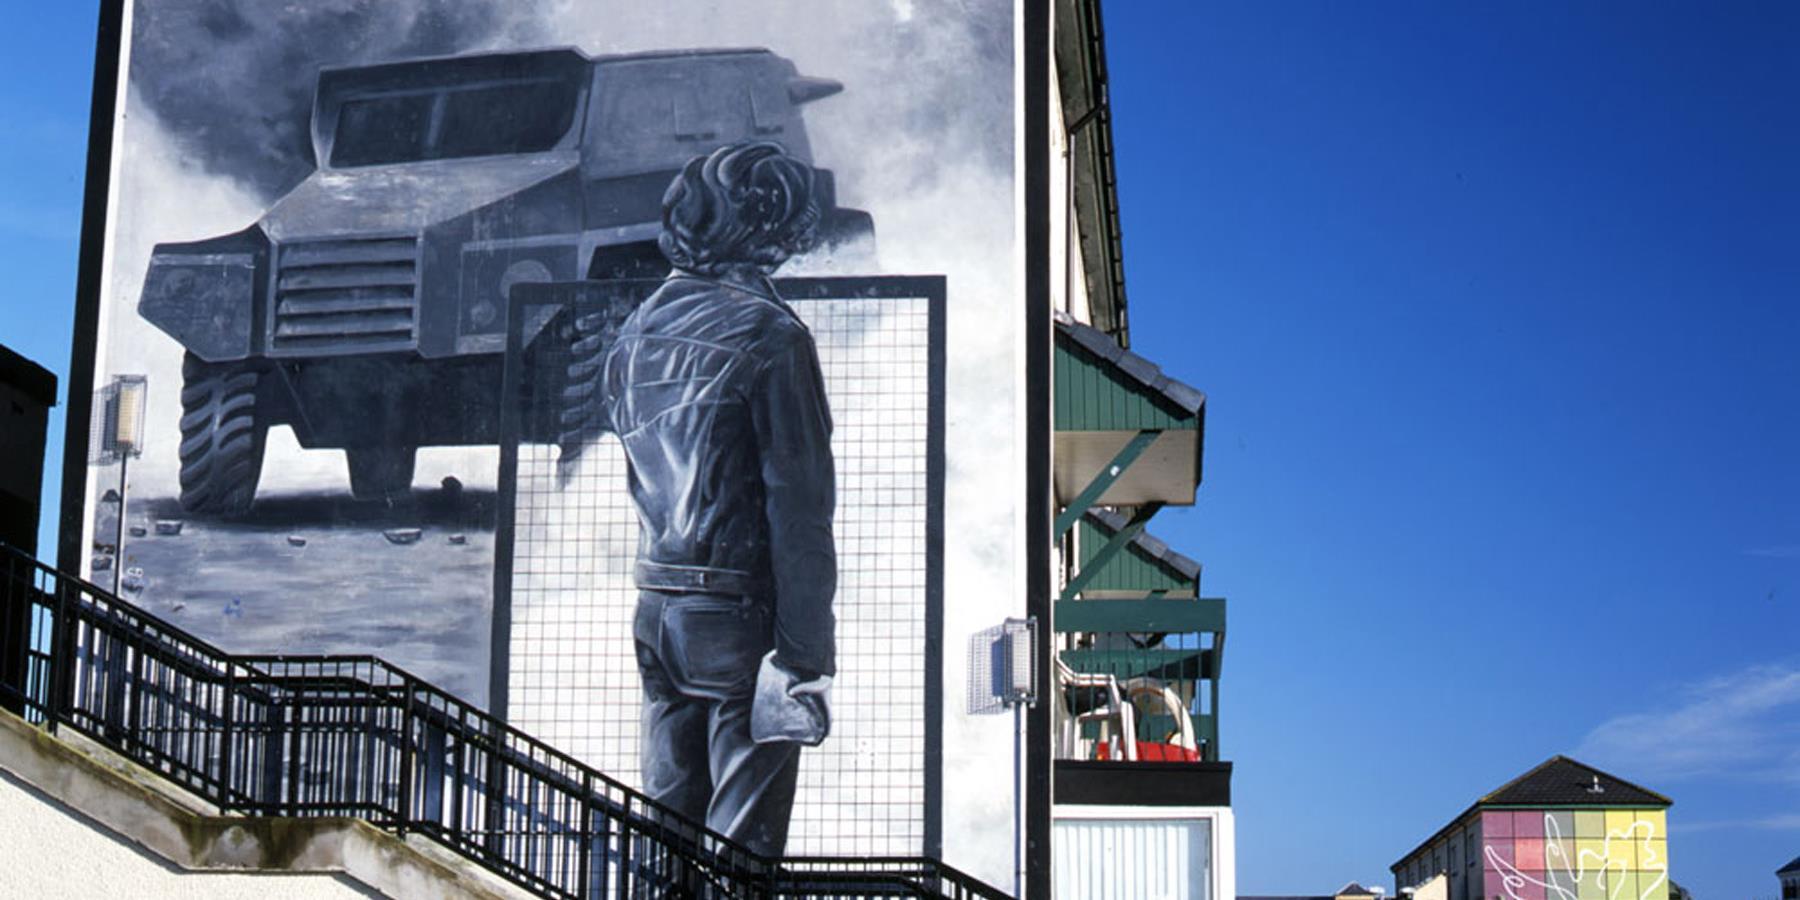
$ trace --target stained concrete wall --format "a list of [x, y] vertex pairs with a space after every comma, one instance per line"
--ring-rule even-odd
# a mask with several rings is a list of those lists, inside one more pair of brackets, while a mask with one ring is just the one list
[[0, 875], [10, 896], [44, 898], [140, 897], [145, 898], [242, 898], [248, 900], [359, 898], [377, 895], [337, 874], [265, 874], [186, 871], [181, 869], [116, 836], [83, 815], [8, 774], [0, 773]]
[[439, 845], [416, 835], [404, 840], [358, 820], [329, 818], [300, 819], [225, 815], [152, 772], [67, 732], [55, 736], [0, 710], [0, 886], [4, 896], [238, 896], [269, 898], [382, 896], [509, 900], [527, 895]]

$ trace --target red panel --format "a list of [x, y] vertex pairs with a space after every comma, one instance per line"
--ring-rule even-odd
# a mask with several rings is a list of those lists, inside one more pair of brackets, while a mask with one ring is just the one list
[[1516, 838], [1515, 843], [1514, 865], [1519, 869], [1528, 873], [1541, 873], [1545, 868], [1545, 841], [1541, 838]]

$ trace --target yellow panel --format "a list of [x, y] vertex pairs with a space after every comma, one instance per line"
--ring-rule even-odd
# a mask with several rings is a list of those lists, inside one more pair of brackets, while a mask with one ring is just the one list
[[1628, 871], [1624, 872], [1609, 870], [1606, 875], [1606, 887], [1609, 900], [1639, 900], [1637, 876], [1635, 872]]
[[1603, 885], [1603, 879], [1598, 871], [1588, 871], [1578, 884], [1577, 891], [1579, 900], [1606, 900], [1606, 895]]
[[1609, 849], [1605, 840], [1594, 838], [1580, 838], [1574, 842], [1576, 851], [1576, 865], [1578, 871], [1588, 873], [1598, 872], [1609, 866], [1608, 853]]
[[1660, 838], [1636, 842], [1637, 865], [1641, 870], [1666, 871], [1668, 867], [1667, 850], [1667, 841]]
[[1628, 834], [1636, 817], [1636, 811], [1610, 809], [1605, 811], [1605, 826], [1608, 837]]
[[1636, 813], [1637, 821], [1648, 825], [1648, 837], [1663, 839], [1667, 837], [1665, 812], [1661, 810], [1643, 810]]
[[1669, 888], [1666, 873], [1659, 871], [1655, 872], [1639, 871], [1638, 876], [1638, 888], [1641, 900], [1667, 900], [1669, 893]]
[[1627, 832], [1611, 834], [1606, 842], [1609, 866], [1622, 866], [1626, 869], [1634, 870], [1639, 868], [1637, 850], [1638, 838]]

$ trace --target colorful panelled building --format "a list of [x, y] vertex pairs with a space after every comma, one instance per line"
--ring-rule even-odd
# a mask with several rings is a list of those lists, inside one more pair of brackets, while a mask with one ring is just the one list
[[1448, 881], [1448, 900], [1670, 900], [1671, 888], [1666, 823], [1669, 798], [1563, 756], [1556, 756], [1480, 799], [1391, 867], [1401, 894], [1442, 874]]

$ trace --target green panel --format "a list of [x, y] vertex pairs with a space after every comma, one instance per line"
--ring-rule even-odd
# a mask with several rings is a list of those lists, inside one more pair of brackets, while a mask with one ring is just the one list
[[[1158, 560], [1132, 543], [1107, 563], [1101, 571], [1091, 577], [1084, 586], [1087, 590], [1137, 591], [1148, 592], [1156, 590], [1193, 593], [1197, 588], [1197, 581], [1183, 577], [1181, 573]], [[1109, 532], [1084, 519], [1077, 526], [1080, 530], [1078, 571], [1086, 572], [1088, 564], [1113, 535]]]
[[1121, 681], [1137, 677], [1153, 677], [1163, 681], [1198, 680], [1214, 677], [1212, 651], [1197, 649], [1174, 650], [1157, 648], [1140, 650], [1100, 650], [1084, 649], [1059, 651], [1059, 658], [1074, 671], [1086, 674], [1110, 674]]
[[1054, 604], [1053, 615], [1054, 631], [1061, 633], [1084, 632], [1176, 633], [1197, 632], [1224, 632], [1226, 619], [1226, 601], [1221, 598], [1196, 599], [1098, 600], [1059, 601]]
[[1199, 426], [1197, 417], [1157, 394], [1104, 360], [1096, 357], [1059, 334], [1054, 359], [1054, 428], [1062, 431], [1170, 430], [1195, 429]]

